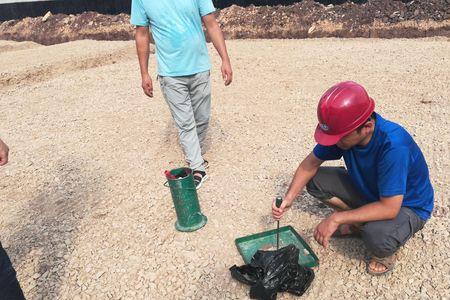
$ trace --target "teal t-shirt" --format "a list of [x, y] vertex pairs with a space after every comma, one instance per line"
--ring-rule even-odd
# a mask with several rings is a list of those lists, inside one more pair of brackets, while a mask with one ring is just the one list
[[162, 76], [184, 76], [191, 75], [209, 70], [211, 65], [205, 38], [202, 27], [202, 17], [216, 11], [211, 0], [132, 0], [131, 17], [131, 24], [138, 26], [150, 26], [155, 43], [158, 67], [158, 74]]

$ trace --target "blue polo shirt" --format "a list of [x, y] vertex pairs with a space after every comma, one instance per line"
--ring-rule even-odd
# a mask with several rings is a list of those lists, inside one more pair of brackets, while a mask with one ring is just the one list
[[158, 68], [158, 74], [162, 76], [186, 76], [210, 70], [211, 66], [204, 33], [202, 27], [202, 17], [216, 11], [211, 0], [132, 0], [131, 15], [131, 24], [138, 26], [150, 26], [155, 43]]
[[357, 146], [344, 151], [336, 146], [328, 146], [316, 145], [313, 152], [316, 157], [322, 160], [336, 160], [343, 157], [349, 174], [353, 182], [364, 197], [363, 201], [367, 203], [379, 201], [380, 197], [389, 197], [399, 195], [404, 195], [402, 206], [410, 208], [423, 220], [429, 219], [434, 205], [434, 192], [429, 177], [428, 167], [420, 149], [411, 136], [404, 128], [397, 124], [384, 119], [376, 113], [376, 119], [374, 133], [369, 143], [365, 147]]

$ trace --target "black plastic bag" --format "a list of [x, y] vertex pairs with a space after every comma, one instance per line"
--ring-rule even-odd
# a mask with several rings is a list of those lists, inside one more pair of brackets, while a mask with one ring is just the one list
[[254, 299], [271, 300], [275, 300], [277, 296], [277, 292], [288, 292], [300, 296], [307, 290], [314, 278], [314, 271], [309, 268], [298, 265], [299, 249], [293, 245], [289, 245], [278, 250], [272, 251], [268, 251], [258, 250], [252, 258], [250, 264], [239, 267], [235, 265], [230, 268], [231, 276], [237, 280], [243, 283], [251, 286], [250, 291], [250, 298]]

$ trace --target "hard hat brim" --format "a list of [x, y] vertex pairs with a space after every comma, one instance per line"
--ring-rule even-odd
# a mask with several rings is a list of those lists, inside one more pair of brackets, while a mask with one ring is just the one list
[[339, 141], [346, 133], [337, 135], [333, 135], [327, 134], [321, 129], [319, 125], [317, 125], [314, 135], [314, 137], [317, 143], [323, 146], [331, 146], [337, 144]]

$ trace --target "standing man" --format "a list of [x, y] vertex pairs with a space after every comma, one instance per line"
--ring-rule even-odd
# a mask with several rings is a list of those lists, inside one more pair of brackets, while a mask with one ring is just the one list
[[[0, 242], [0, 299], [15, 300], [20, 300], [25, 299], [22, 291], [18, 281], [16, 277], [16, 273], [6, 252]], [[0, 139], [0, 166], [4, 166], [8, 161], [8, 157], [9, 149], [5, 143]]]
[[[314, 149], [300, 164], [280, 208], [272, 204], [272, 211], [275, 218], [280, 219], [305, 185], [309, 193], [333, 208], [335, 212], [321, 222], [315, 229], [314, 238], [320, 244], [327, 248], [330, 237], [341, 237], [347, 235], [359, 235], [372, 255], [366, 270], [373, 275], [385, 274], [393, 269], [395, 262], [395, 253], [403, 245], [418, 231], [422, 229], [431, 214], [434, 203], [434, 192], [430, 182], [428, 168], [421, 150], [407, 131], [399, 125], [383, 118], [374, 111], [374, 102], [361, 85], [353, 82], [342, 82], [330, 88], [321, 98], [317, 110], [319, 122], [315, 132], [315, 138], [318, 143]], [[336, 167], [320, 167], [325, 160], [337, 160], [344, 157], [346, 168]]]
[[205, 167], [206, 163], [202, 156], [206, 134], [210, 118], [211, 92], [210, 71], [211, 65], [205, 38], [202, 27], [203, 23], [222, 61], [221, 73], [226, 86], [232, 82], [232, 70], [223, 35], [214, 15], [215, 9], [211, 0], [132, 0], [131, 23], [136, 26], [135, 38], [142, 80], [142, 87], [145, 94], [153, 98], [153, 83], [148, 71], [149, 48], [150, 36], [149, 27], [151, 28], [156, 47], [156, 51], [158, 67], [158, 75], [162, 92], [170, 110], [179, 134], [179, 139], [187, 161], [193, 171], [194, 181], [198, 189], [207, 178]]

